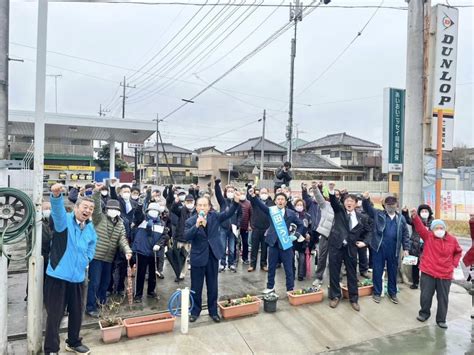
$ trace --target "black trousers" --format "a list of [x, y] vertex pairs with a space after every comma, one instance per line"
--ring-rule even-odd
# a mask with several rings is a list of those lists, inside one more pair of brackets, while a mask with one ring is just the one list
[[199, 316], [202, 309], [202, 292], [205, 278], [206, 283], [208, 311], [211, 316], [217, 315], [218, 284], [218, 272], [219, 262], [210, 249], [209, 250], [209, 256], [208, 263], [204, 266], [200, 267], [196, 267], [191, 264], [191, 290], [194, 291], [193, 298], [194, 296], [194, 306], [190, 313], [194, 316]]
[[367, 273], [369, 267], [368, 262], [368, 252], [367, 247], [363, 247], [365, 248], [357, 248], [358, 258], [359, 274]]
[[148, 269], [148, 283], [147, 294], [150, 294], [155, 291], [156, 284], [155, 265], [155, 256], [147, 256], [137, 253], [137, 265], [136, 286], [136, 290], [135, 297], [140, 299], [143, 295], [144, 284], [147, 271]]
[[268, 245], [265, 242], [265, 230], [253, 229], [251, 236], [251, 244], [252, 248], [251, 253], [251, 264], [250, 262], [251, 267], [256, 268], [258, 253], [259, 249], [261, 250], [260, 261], [260, 267], [264, 267], [267, 266]]
[[431, 314], [431, 308], [433, 296], [436, 290], [436, 294], [438, 305], [437, 304], [436, 322], [446, 322], [446, 317], [448, 309], [449, 294], [451, 282], [451, 280], [435, 278], [422, 272], [421, 277], [420, 290], [421, 288], [420, 303], [421, 308], [419, 312], [420, 317], [429, 318]]
[[329, 245], [329, 274], [330, 278], [329, 299], [342, 298], [340, 286], [340, 275], [342, 263], [343, 261], [346, 267], [349, 298], [351, 303], [358, 303], [358, 297], [357, 276], [356, 272], [357, 260], [357, 252], [354, 247], [346, 246], [339, 249]]
[[72, 348], [81, 345], [82, 338], [79, 337], [81, 327], [83, 311], [83, 283], [73, 283], [52, 277], [47, 275], [44, 287], [44, 302], [47, 313], [47, 317], [45, 334], [44, 349], [44, 353], [59, 352], [60, 346], [59, 330], [61, 321], [64, 315], [66, 305], [68, 310], [68, 338], [66, 341]]
[[418, 285], [420, 280], [420, 273], [419, 266], [420, 262], [420, 258], [419, 256], [417, 264], [412, 266], [412, 280], [413, 284], [414, 284]]

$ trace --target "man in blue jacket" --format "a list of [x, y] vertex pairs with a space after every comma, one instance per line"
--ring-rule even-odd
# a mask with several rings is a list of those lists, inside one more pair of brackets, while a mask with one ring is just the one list
[[83, 309], [82, 305], [83, 295], [83, 283], [85, 279], [85, 270], [94, 257], [97, 237], [93, 225], [90, 221], [94, 208], [94, 202], [91, 198], [83, 197], [77, 200], [73, 212], [67, 213], [65, 208], [62, 193], [64, 187], [60, 184], [56, 184], [51, 187], [51, 217], [55, 226], [52, 232], [51, 247], [44, 288], [44, 301], [47, 314], [44, 348], [45, 354], [58, 353], [60, 349], [59, 328], [66, 306], [69, 314], [68, 321], [68, 337], [66, 341], [66, 350], [80, 354], [90, 354], [89, 348], [82, 344], [79, 336], [82, 320]]
[[187, 241], [191, 241], [191, 252], [190, 256], [191, 272], [191, 289], [194, 293], [195, 305], [191, 311], [190, 322], [195, 322], [199, 316], [202, 308], [202, 291], [204, 279], [206, 279], [208, 307], [209, 314], [214, 322], [220, 322], [220, 318], [217, 312], [218, 286], [218, 264], [225, 254], [225, 244], [219, 229], [221, 223], [233, 216], [239, 206], [240, 194], [237, 190], [234, 197], [234, 201], [231, 206], [218, 213], [211, 210], [211, 203], [208, 198], [202, 197], [197, 200], [196, 207], [197, 215], [192, 216], [186, 221], [184, 237]]
[[[296, 233], [302, 234], [304, 229], [304, 225], [295, 212], [287, 207], [287, 196], [283, 193], [277, 193], [275, 196], [275, 206], [269, 207], [263, 203], [260, 199], [256, 198], [254, 190], [250, 188], [249, 192], [251, 205], [255, 209], [260, 209], [269, 219], [270, 225], [266, 232], [265, 242], [268, 244], [268, 273], [267, 286], [263, 293], [268, 294], [275, 291], [275, 278], [277, 263], [281, 262], [284, 267], [286, 279], [286, 287], [287, 291], [292, 291], [294, 287], [294, 272], [293, 265], [294, 253], [292, 245], [292, 240], [287, 246], [281, 238], [288, 238], [290, 226], [292, 224], [296, 225]], [[283, 233], [277, 232], [277, 228], [282, 229]]]
[[401, 248], [403, 245], [404, 255], [408, 257], [409, 243], [409, 235], [406, 221], [404, 217], [397, 212], [397, 208], [398, 202], [396, 197], [392, 196], [386, 197], [383, 203], [384, 210], [375, 209], [370, 202], [370, 197], [368, 192], [363, 193], [363, 208], [374, 221], [374, 231], [370, 246], [373, 252], [373, 299], [375, 303], [380, 303], [383, 290], [383, 272], [386, 264], [388, 279], [388, 298], [395, 304], [399, 303], [397, 296], [397, 277], [399, 256]]

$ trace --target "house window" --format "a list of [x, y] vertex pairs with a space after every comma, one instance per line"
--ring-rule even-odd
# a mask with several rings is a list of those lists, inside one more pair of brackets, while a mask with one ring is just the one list
[[341, 153], [341, 159], [344, 160], [352, 160], [352, 152], [348, 151], [344, 151], [342, 152]]
[[321, 150], [321, 155], [329, 155], [331, 154], [331, 150], [329, 149], [324, 149], [326, 150]]
[[330, 153], [330, 157], [333, 158], [338, 158], [340, 156], [340, 152], [338, 151], [331, 151]]

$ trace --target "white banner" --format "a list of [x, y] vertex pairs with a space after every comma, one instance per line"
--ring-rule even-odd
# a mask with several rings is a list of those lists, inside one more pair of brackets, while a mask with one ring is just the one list
[[442, 138], [443, 150], [452, 150], [453, 146], [455, 103], [456, 75], [457, 57], [458, 27], [458, 9], [443, 5], [437, 5], [433, 7], [431, 22], [431, 30], [435, 33], [433, 39], [430, 43], [431, 48], [429, 61], [431, 66], [430, 78], [431, 86], [430, 90], [431, 94], [429, 98], [431, 102], [432, 122], [431, 148], [436, 150], [437, 142], [437, 121], [439, 109], [443, 111], [443, 129]]

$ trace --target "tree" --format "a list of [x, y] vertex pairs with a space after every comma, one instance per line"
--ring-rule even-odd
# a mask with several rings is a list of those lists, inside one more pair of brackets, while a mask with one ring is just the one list
[[[94, 161], [100, 166], [102, 170], [107, 170], [109, 169], [110, 161], [109, 156], [110, 158], [110, 149], [109, 144], [104, 144], [101, 148], [98, 153], [98, 157], [99, 158]], [[115, 149], [115, 170], [118, 171], [123, 171], [127, 169], [128, 168], [128, 164], [123, 160], [119, 157], [118, 149]]]

